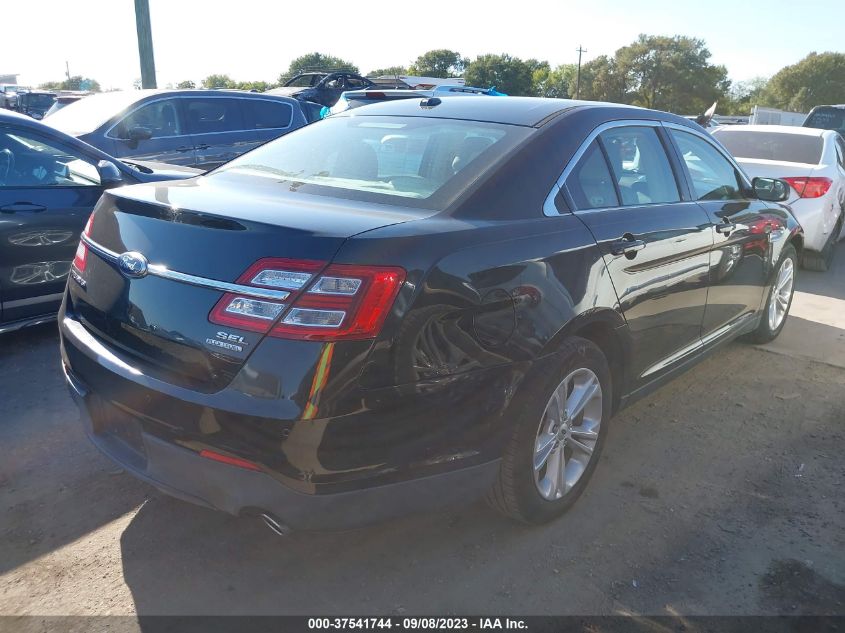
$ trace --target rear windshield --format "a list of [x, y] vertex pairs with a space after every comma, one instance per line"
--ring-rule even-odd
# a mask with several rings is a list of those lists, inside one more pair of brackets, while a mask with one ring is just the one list
[[507, 153], [530, 133], [530, 128], [471, 121], [410, 117], [360, 116], [329, 118], [286, 135], [234, 160], [212, 173], [234, 172], [276, 179], [294, 191], [425, 208], [440, 208], [496, 160]]
[[834, 108], [826, 107], [824, 108], [819, 108], [813, 111], [804, 122], [803, 127], [813, 127], [811, 128], [835, 130], [845, 135], [845, 108]]
[[713, 134], [736, 158], [775, 160], [773, 161], [813, 164], [820, 164], [823, 148], [823, 141], [821, 137], [778, 132], [726, 130], [714, 130]]

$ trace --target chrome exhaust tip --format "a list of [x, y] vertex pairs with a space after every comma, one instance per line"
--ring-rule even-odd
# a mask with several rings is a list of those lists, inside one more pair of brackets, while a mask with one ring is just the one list
[[276, 518], [269, 514], [265, 513], [261, 513], [260, 516], [265, 525], [278, 536], [286, 536], [290, 534], [292, 530], [287, 526], [278, 521]]

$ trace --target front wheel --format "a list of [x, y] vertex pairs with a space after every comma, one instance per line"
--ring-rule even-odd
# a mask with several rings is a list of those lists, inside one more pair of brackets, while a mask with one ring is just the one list
[[766, 305], [757, 329], [748, 336], [753, 343], [766, 343], [772, 341], [779, 335], [785, 324], [793, 298], [798, 259], [795, 247], [789, 244], [784, 249], [771, 287]]
[[601, 350], [591, 341], [578, 337], [571, 337], [562, 344], [557, 355], [559, 359], [557, 370], [545, 376], [538, 395], [525, 410], [504, 455], [498, 479], [486, 499], [494, 508], [511, 517], [529, 523], [542, 523], [552, 520], [571, 507], [583, 492], [595, 468], [606, 436], [612, 401], [610, 373], [607, 362]]

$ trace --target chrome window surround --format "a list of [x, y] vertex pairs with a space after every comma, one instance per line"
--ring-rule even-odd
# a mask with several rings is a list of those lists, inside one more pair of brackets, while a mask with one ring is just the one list
[[[699, 137], [709, 143], [732, 164], [741, 176], [746, 186], [750, 189], [751, 185], [746, 175], [736, 162], [722, 146], [714, 139], [705, 134], [691, 128], [670, 122], [631, 119], [607, 122], [596, 127], [588, 136], [576, 151], [553, 186], [546, 198], [543, 205], [543, 215], [550, 217], [562, 216], [555, 204], [555, 198], [563, 190], [566, 180], [592, 143], [599, 135], [607, 130], [624, 127], [641, 127], [664, 128], [682, 131]], [[648, 205], [625, 205], [587, 209], [573, 209], [572, 213], [577, 213], [612, 210], [666, 204], [664, 203], [653, 203]], [[682, 204], [695, 201], [683, 200], [683, 196], [680, 201], [673, 204]], [[671, 166], [671, 156], [666, 156], [670, 161]], [[667, 148], [667, 153], [672, 150]]]
[[[224, 292], [277, 301], [284, 301], [290, 296], [289, 292], [242, 285], [192, 275], [171, 270], [161, 264], [149, 264], [146, 274], [178, 282]], [[82, 235], [81, 240], [98, 256], [112, 265], [117, 266], [119, 254], [96, 243], [87, 236]]]
[[[230, 130], [219, 132], [209, 132], [215, 134], [225, 134], [237, 132], [244, 132], [268, 130], [285, 130], [290, 128], [294, 123], [296, 116], [293, 106], [289, 103], [272, 99], [257, 97], [243, 98], [236, 95], [162, 95], [161, 97], [148, 100], [138, 104], [119, 118], [119, 120], [109, 127], [104, 136], [113, 140], [125, 140], [111, 134], [114, 129], [127, 117], [144, 107], [151, 104], [166, 100], [199, 98], [206, 99], [236, 99], [242, 102], [247, 101], [264, 101], [284, 105], [291, 109], [291, 121], [289, 125], [283, 127], [271, 128], [251, 128], [240, 130]], [[198, 136], [207, 133], [199, 133], [195, 134], [181, 134], [156, 137], [152, 137], [153, 139], [176, 138], [183, 138], [193, 136]]]

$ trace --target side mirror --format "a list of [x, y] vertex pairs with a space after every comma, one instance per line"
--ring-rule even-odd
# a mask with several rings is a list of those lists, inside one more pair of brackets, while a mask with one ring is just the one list
[[152, 137], [153, 133], [151, 129], [143, 126], [133, 126], [128, 132], [129, 139], [136, 142], [143, 140], [148, 140]]
[[761, 200], [773, 202], [781, 202], [789, 199], [789, 184], [783, 180], [779, 179], [757, 177], [752, 180], [752, 186], [756, 197]]
[[104, 187], [112, 187], [123, 183], [123, 177], [121, 172], [115, 164], [106, 160], [100, 160], [97, 165], [97, 170], [100, 180], [101, 185]]

